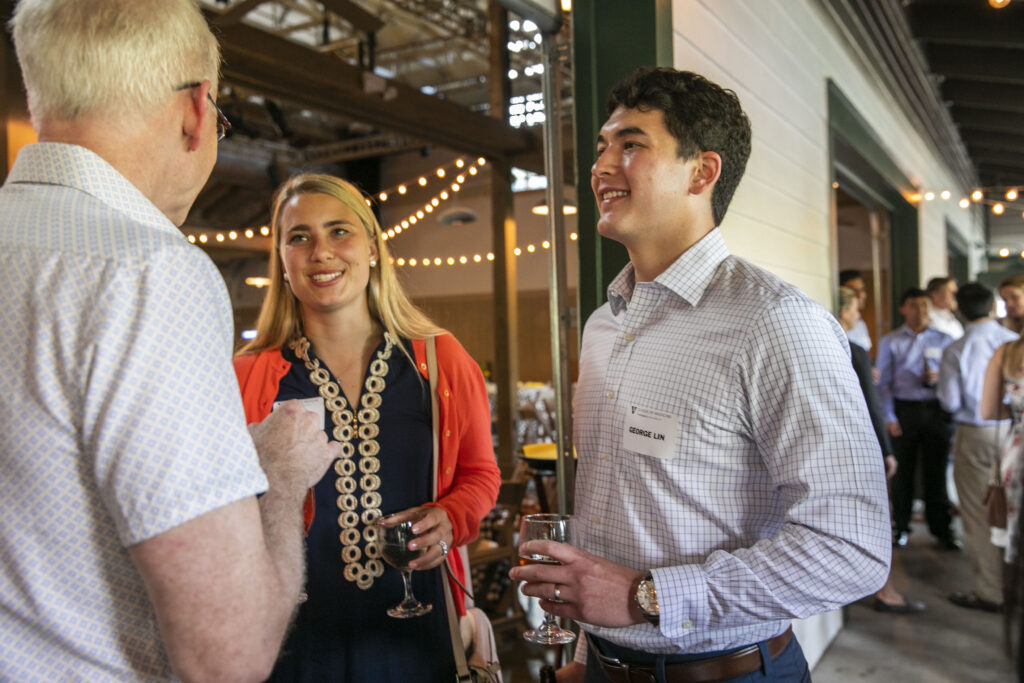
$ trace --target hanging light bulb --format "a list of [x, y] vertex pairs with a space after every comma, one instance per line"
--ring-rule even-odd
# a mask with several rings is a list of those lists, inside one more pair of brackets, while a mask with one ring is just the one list
[[963, 209], [967, 209], [970, 205], [970, 201], [966, 198], [962, 198], [959, 202], [959, 207]]
[[1012, 188], [1007, 191], [1005, 196], [1007, 200], [1012, 201], [1016, 200], [1018, 196], [1018, 192], [1016, 188]]
[[971, 194], [971, 199], [976, 202], [983, 200], [983, 191], [975, 189]]
[[987, 0], [990, 6], [995, 9], [1002, 9], [1008, 6], [1011, 0]]
[[995, 203], [992, 208], [992, 212], [997, 215], [1003, 215], [1005, 208], [1002, 203]]
[[943, 190], [940, 194], [941, 199], [944, 200], [949, 200], [951, 196], [951, 192], [948, 190]]
[[934, 200], [935, 196], [935, 192], [929, 191], [924, 194], [924, 198], [926, 201], [930, 201]]

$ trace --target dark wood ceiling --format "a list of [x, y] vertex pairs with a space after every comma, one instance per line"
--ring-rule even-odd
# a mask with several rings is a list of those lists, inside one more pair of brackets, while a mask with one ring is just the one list
[[905, 12], [913, 34], [927, 61], [930, 71], [934, 74], [940, 95], [948, 108], [982, 184], [994, 188], [1024, 186], [1024, 0], [1013, 0], [1003, 9], [992, 8], [986, 0], [905, 0]]

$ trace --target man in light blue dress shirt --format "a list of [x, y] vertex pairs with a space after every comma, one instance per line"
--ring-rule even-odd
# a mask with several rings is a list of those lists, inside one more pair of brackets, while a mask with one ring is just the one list
[[949, 414], [942, 409], [937, 397], [938, 373], [943, 350], [953, 341], [949, 335], [929, 327], [929, 296], [921, 288], [909, 288], [901, 294], [899, 310], [906, 323], [882, 338], [875, 364], [880, 377], [879, 389], [889, 433], [894, 439], [898, 468], [892, 482], [894, 545], [904, 548], [908, 543], [909, 529], [917, 468], [920, 462], [926, 521], [941, 548], [955, 550], [960, 546], [953, 536], [945, 476], [949, 450], [951, 423]]
[[590, 181], [600, 210], [598, 232], [625, 245], [631, 261], [608, 287], [609, 301], [590, 316], [584, 333], [575, 405], [575, 442], [579, 456], [573, 547], [542, 540], [525, 549], [550, 555], [562, 564], [521, 566], [511, 572], [526, 594], [543, 598], [543, 609], [582, 623], [586, 636], [560, 680], [593, 683], [632, 680], [724, 680], [809, 681], [807, 662], [790, 629], [790, 621], [844, 605], [877, 590], [886, 580], [891, 549], [882, 457], [849, 356], [846, 337], [833, 316], [794, 287], [730, 253], [718, 228], [742, 175], [750, 149], [751, 128], [736, 95], [689, 71], [640, 69], [612, 91]]
[[944, 409], [952, 414], [956, 427], [953, 448], [954, 479], [959, 500], [960, 516], [963, 524], [965, 548], [972, 571], [973, 584], [968, 590], [956, 592], [949, 596], [950, 601], [960, 606], [988, 611], [1000, 611], [1002, 600], [1003, 549], [992, 545], [984, 500], [994, 463], [999, 459], [1000, 435], [1007, 435], [1009, 421], [983, 420], [979, 411], [987, 366], [995, 351], [1003, 344], [1017, 339], [1018, 335], [1000, 324], [992, 315], [994, 299], [993, 292], [979, 283], [967, 283], [957, 293], [958, 308], [969, 322], [964, 336], [950, 344], [943, 353], [939, 378], [938, 397]]
[[232, 366], [233, 320], [225, 286], [214, 264], [178, 230], [216, 161], [218, 136], [229, 126], [215, 105], [220, 52], [202, 14], [192, 0], [20, 0], [10, 23], [39, 143], [22, 148], [0, 193], [0, 537], [0, 681], [68, 681], [262, 680], [269, 675], [304, 581], [302, 505], [307, 487], [319, 480], [335, 453], [316, 418], [294, 403], [248, 431]]

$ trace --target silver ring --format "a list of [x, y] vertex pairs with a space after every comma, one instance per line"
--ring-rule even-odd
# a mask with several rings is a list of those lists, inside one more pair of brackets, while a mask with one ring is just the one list
[[449, 551], [448, 545], [442, 540], [438, 540], [438, 544], [441, 549], [443, 557], [446, 557]]
[[559, 602], [561, 601], [560, 594], [560, 585], [556, 584], [555, 583], [554, 597], [554, 601]]

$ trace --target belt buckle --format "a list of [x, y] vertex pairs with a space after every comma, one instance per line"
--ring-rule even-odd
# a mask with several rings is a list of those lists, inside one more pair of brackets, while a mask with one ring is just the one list
[[[626, 683], [658, 683], [654, 673], [640, 669], [636, 669], [617, 658], [609, 657], [600, 653], [595, 650], [595, 654], [602, 668], [608, 671], [624, 674]], [[645, 677], [641, 679], [634, 679], [634, 673]]]

